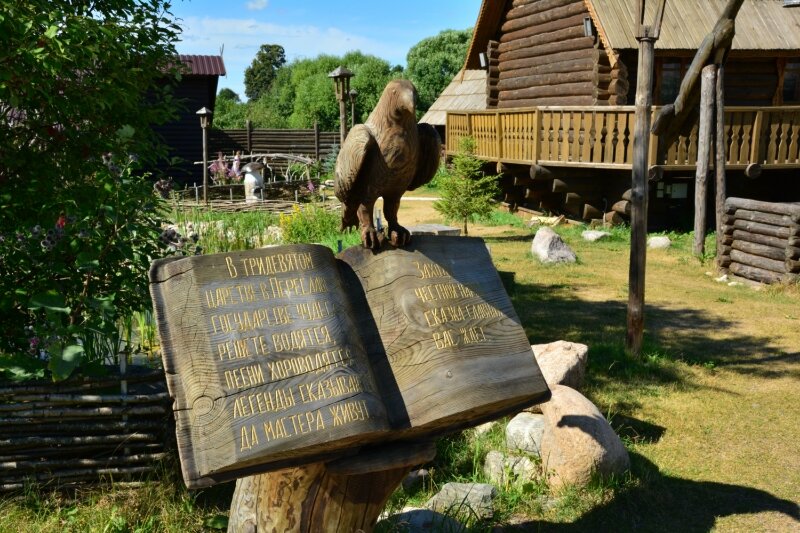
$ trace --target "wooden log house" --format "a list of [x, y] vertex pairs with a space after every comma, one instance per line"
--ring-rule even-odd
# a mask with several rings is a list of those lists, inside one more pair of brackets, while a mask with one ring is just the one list
[[[462, 73], [454, 81], [482, 76], [485, 81], [485, 100], [478, 104], [473, 94], [465, 107], [457, 101], [436, 102], [422, 120], [436, 124], [446, 110], [444, 128], [447, 153], [456, 153], [461, 138], [470, 135], [477, 140], [477, 155], [511, 177], [501, 180], [508, 203], [553, 211], [584, 219], [597, 218], [598, 213], [625, 218], [629, 210], [625, 194], [630, 185], [637, 58], [635, 34], [635, 4], [627, 0], [483, 0]], [[737, 19], [736, 34], [725, 71], [725, 123], [729, 195], [773, 201], [800, 200], [800, 180], [795, 179], [800, 165], [800, 31], [800, 7], [784, 6], [783, 0], [745, 0]], [[654, 106], [672, 102], [694, 53], [721, 13], [726, 0], [668, 0], [661, 35], [655, 46]], [[652, 137], [648, 163], [651, 168], [650, 227], [691, 227], [694, 170], [697, 160], [697, 121], [658, 157], [656, 141]]]

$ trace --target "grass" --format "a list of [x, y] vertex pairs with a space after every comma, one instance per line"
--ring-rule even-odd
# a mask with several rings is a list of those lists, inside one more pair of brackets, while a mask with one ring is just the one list
[[[644, 354], [634, 360], [623, 350], [626, 316], [629, 230], [612, 228], [610, 238], [592, 244], [581, 239], [582, 226], [560, 226], [555, 229], [576, 252], [580, 261], [574, 265], [542, 266], [528, 252], [535, 228], [527, 228], [522, 217], [505, 213], [470, 226], [470, 234], [484, 237], [531, 343], [536, 344], [562, 339], [589, 345], [586, 394], [608, 418], [631, 454], [632, 470], [620, 479], [595, 480], [589, 487], [551, 494], [542, 483], [505, 486], [499, 492], [494, 519], [471, 524], [474, 531], [489, 531], [498, 524], [524, 531], [797, 531], [800, 523], [800, 403], [797, 396], [800, 389], [800, 291], [797, 285], [760, 289], [717, 282], [710, 256], [698, 258], [691, 256], [691, 234], [668, 234], [674, 244], [669, 250], [648, 250]], [[0, 531], [213, 531], [224, 523], [232, 491], [231, 484], [193, 493], [185, 490], [171, 462], [154, 482], [137, 489], [99, 488], [66, 495], [39, 490], [0, 500]], [[486, 481], [481, 465], [488, 450], [501, 448], [505, 437], [500, 423], [483, 436], [471, 430], [440, 439], [427, 483], [408, 492], [399, 488], [388, 503], [391, 510], [421, 505], [447, 481]], [[400, 215], [403, 225], [441, 222], [428, 201], [404, 201]], [[251, 227], [250, 239], [267, 223], [240, 215], [242, 222], [223, 220], [223, 227]], [[708, 236], [707, 249], [713, 249], [713, 236]], [[424, 189], [412, 195], [430, 196]]]

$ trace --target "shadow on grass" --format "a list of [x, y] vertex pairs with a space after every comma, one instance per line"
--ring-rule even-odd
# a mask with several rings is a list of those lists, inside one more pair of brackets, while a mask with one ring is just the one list
[[771, 512], [782, 514], [800, 523], [800, 507], [794, 502], [778, 498], [767, 492], [758, 489], [714, 482], [692, 481], [662, 474], [655, 465], [639, 454], [631, 453], [633, 474], [641, 481], [635, 486], [619, 488], [612, 500], [586, 513], [573, 523], [553, 523], [538, 521], [521, 524], [505, 531], [547, 531], [568, 533], [590, 531], [662, 531], [705, 532], [714, 530], [717, 518], [727, 516]]
[[[515, 283], [506, 277], [504, 281], [526, 333], [533, 344], [552, 342], [560, 339], [587, 344], [590, 348], [589, 359], [590, 375], [620, 379], [644, 379], [662, 382], [680, 381], [679, 374], [668, 366], [652, 364], [655, 357], [683, 361], [690, 364], [724, 367], [737, 372], [768, 378], [793, 376], [800, 379], [800, 366], [790, 364], [800, 362], [800, 352], [788, 353], [774, 346], [770, 337], [737, 334], [735, 322], [691, 308], [667, 308], [651, 305], [645, 307], [645, 333], [643, 354], [648, 357], [636, 360], [626, 356], [623, 349], [627, 317], [627, 302], [622, 299], [597, 302], [577, 298], [568, 284], [539, 285]], [[721, 330], [725, 336], [719, 339]]]

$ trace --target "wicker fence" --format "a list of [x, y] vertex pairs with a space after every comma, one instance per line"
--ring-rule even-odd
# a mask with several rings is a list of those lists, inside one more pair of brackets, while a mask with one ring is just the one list
[[163, 371], [130, 366], [124, 378], [118, 374], [97, 378], [72, 379], [55, 385], [50, 381], [0, 384], [0, 491], [19, 490], [29, 482], [47, 483], [54, 482], [60, 487], [105, 480], [134, 481], [153, 471], [171, 446], [174, 433], [170, 399], [167, 392]]

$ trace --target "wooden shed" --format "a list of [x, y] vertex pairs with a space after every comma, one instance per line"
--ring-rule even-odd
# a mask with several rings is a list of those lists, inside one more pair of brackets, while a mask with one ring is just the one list
[[174, 98], [181, 103], [178, 119], [155, 129], [160, 134], [169, 148], [169, 157], [175, 159], [176, 163], [159, 169], [178, 183], [189, 184], [196, 181], [202, 183], [202, 167], [192, 164], [193, 161], [202, 160], [202, 132], [196, 111], [204, 107], [214, 110], [219, 76], [224, 76], [226, 72], [222, 56], [211, 55], [180, 55], [179, 60], [188, 69], [174, 91]]
[[[476, 138], [479, 155], [515, 178], [504, 180], [508, 201], [587, 218], [611, 211], [623, 216], [628, 210], [624, 192], [629, 187], [632, 158], [633, 104], [636, 81], [637, 45], [634, 32], [636, 3], [629, 0], [483, 0], [463, 69], [486, 71], [485, 111], [467, 111], [447, 107], [446, 151], [456, 151], [461, 136], [470, 135]], [[745, 0], [737, 19], [736, 34], [725, 72], [726, 130], [729, 190], [732, 194], [763, 199], [800, 199], [800, 180], [791, 178], [800, 166], [800, 7], [784, 7], [783, 0]], [[655, 49], [656, 60], [654, 105], [673, 102], [682, 78], [700, 43], [714, 25], [728, 0], [667, 0], [662, 31]], [[651, 211], [657, 225], [668, 225], [680, 210], [691, 212], [692, 180], [697, 154], [697, 128], [676, 140], [660, 159], [653, 148], [648, 163], [663, 173], [664, 180], [652, 186]], [[755, 183], [744, 179], [743, 170], [751, 163], [759, 163], [765, 171]]]

